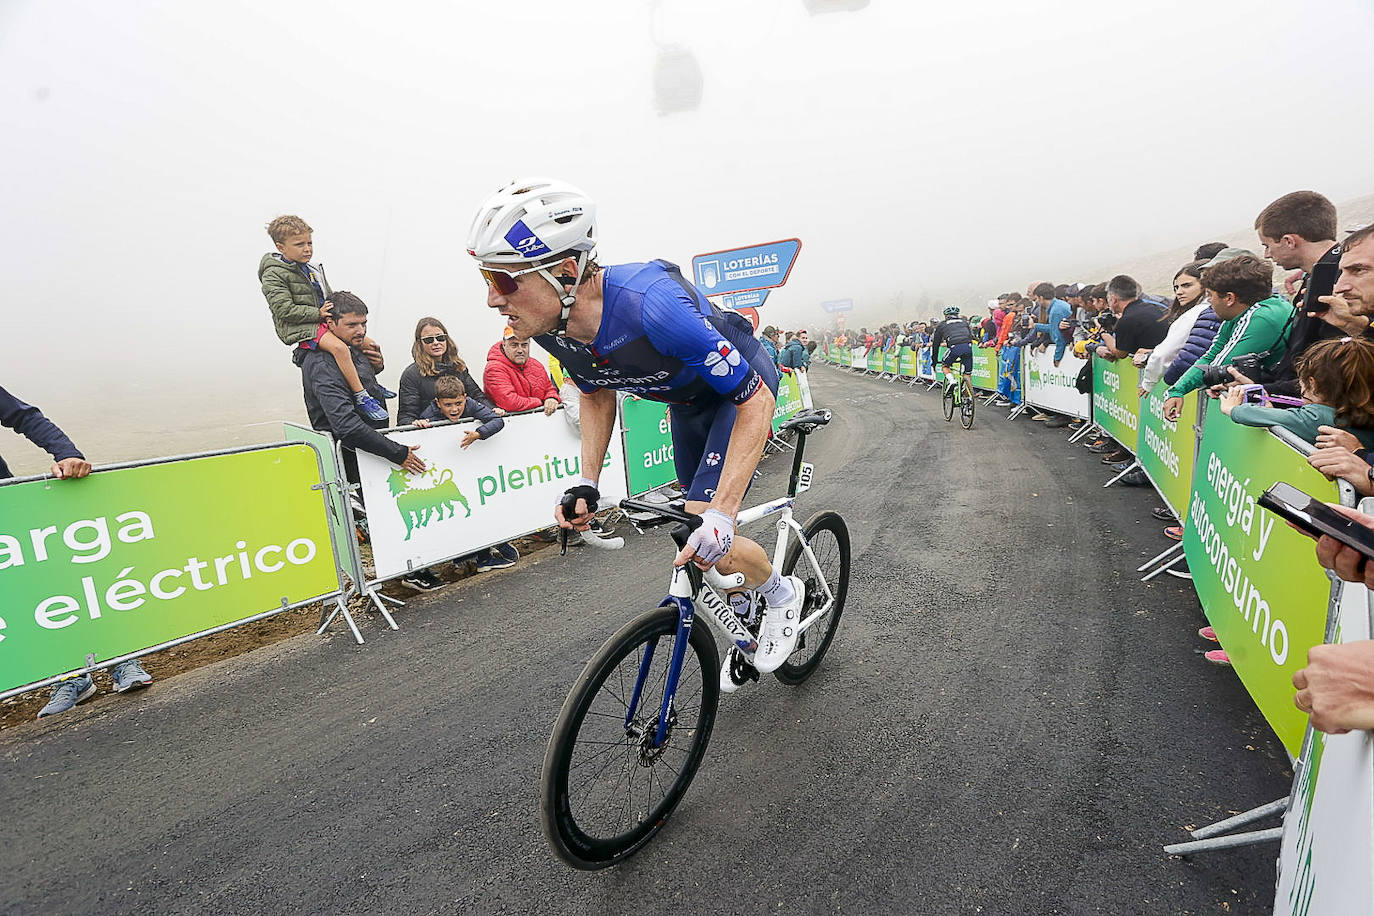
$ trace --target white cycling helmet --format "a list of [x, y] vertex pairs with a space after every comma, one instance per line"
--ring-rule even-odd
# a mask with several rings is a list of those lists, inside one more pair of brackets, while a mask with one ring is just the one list
[[[562, 307], [556, 335], [565, 336], [570, 312], [596, 241], [595, 205], [585, 193], [568, 183], [553, 179], [529, 178], [511, 182], [488, 198], [480, 207], [469, 232], [467, 251], [480, 262], [488, 264], [529, 265], [524, 272], [536, 271], [552, 285], [559, 295]], [[576, 253], [577, 272], [575, 277], [556, 277], [546, 269], [571, 253]], [[483, 268], [488, 282], [500, 287], [503, 270]]]
[[552, 179], [529, 178], [511, 182], [486, 199], [480, 207], [470, 229], [467, 246], [469, 253], [480, 261], [495, 264], [534, 264], [570, 251], [588, 253], [595, 249], [596, 236], [595, 205], [585, 193], [568, 183]]

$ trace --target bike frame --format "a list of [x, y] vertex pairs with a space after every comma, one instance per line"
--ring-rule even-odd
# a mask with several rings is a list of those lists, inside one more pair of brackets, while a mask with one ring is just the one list
[[[656, 749], [665, 741], [672, 717], [673, 702], [695, 619], [697, 604], [706, 609], [707, 626], [727, 641], [747, 652], [757, 650], [757, 642], [719, 592], [744, 588], [744, 574], [722, 575], [712, 568], [703, 572], [689, 564], [673, 570], [667, 596], [660, 606], [676, 608], [679, 620], [653, 745]], [[790, 537], [795, 536], [800, 542], [803, 555], [816, 574], [825, 598], [821, 606], [798, 624], [798, 633], [803, 633], [833, 607], [835, 599], [830, 583], [821, 574], [820, 565], [792, 511], [802, 471], [803, 436], [795, 451], [788, 495], [743, 511], [738, 516], [739, 528], [775, 514], [779, 516], [775, 523], [777, 537], [772, 556], [773, 569], [781, 569]], [[625, 727], [632, 728], [657, 646], [656, 642], [647, 648], [638, 671], [626, 714]], [[703, 672], [704, 677], [715, 676], [714, 672]]]

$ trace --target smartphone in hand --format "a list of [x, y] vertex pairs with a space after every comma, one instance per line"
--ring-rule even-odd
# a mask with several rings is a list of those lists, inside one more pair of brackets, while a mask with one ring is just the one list
[[1374, 559], [1374, 532], [1348, 517], [1336, 511], [1325, 503], [1287, 483], [1279, 482], [1267, 489], [1258, 499], [1258, 503], [1291, 523], [1313, 539], [1326, 535], [1362, 554], [1366, 559]]

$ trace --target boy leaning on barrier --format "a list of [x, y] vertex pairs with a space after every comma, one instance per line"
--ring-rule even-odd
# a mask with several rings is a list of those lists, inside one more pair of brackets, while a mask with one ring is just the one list
[[[26, 437], [33, 443], [50, 454], [54, 462], [49, 472], [56, 479], [78, 479], [90, 475], [91, 465], [67, 435], [37, 408], [18, 399], [0, 386], [0, 424]], [[69, 710], [95, 693], [96, 689], [92, 676], [88, 673], [58, 682], [49, 700], [38, 714], [40, 718]], [[115, 665], [111, 672], [115, 692], [122, 692], [146, 686], [153, 680], [136, 659]], [[0, 479], [8, 479], [14, 476], [5, 462], [0, 456]]]
[[[461, 380], [452, 376], [442, 376], [435, 381], [435, 398], [414, 423], [415, 427], [426, 428], [436, 421], [457, 422], [464, 419], [476, 419], [480, 425], [465, 432], [460, 443], [460, 449], [466, 449], [476, 442], [489, 438], [502, 430], [505, 425], [505, 420], [479, 399], [467, 397], [466, 387]], [[492, 547], [454, 560], [455, 567], [471, 560], [479, 573], [513, 566], [520, 556], [518, 549], [507, 541]]]
[[[349, 355], [349, 346], [329, 331], [328, 320], [330, 313], [330, 292], [322, 267], [309, 263], [313, 253], [313, 229], [302, 219], [291, 214], [274, 218], [266, 227], [278, 252], [264, 254], [259, 262], [258, 275], [262, 290], [271, 311], [276, 332], [284, 344], [300, 349], [320, 349], [326, 351], [335, 361], [360, 409], [372, 420], [387, 420], [387, 410], [374, 394], [366, 389]], [[378, 386], [375, 393], [384, 398], [394, 398], [396, 394]], [[370, 340], [365, 342], [364, 350], [375, 348]]]

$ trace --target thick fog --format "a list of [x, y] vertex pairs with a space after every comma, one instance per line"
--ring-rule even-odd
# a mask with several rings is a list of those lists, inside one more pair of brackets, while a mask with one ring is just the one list
[[[602, 263], [662, 257], [686, 264], [694, 253], [795, 236], [804, 244], [789, 281], [763, 308], [764, 321], [819, 322], [821, 300], [849, 298], [875, 318], [929, 297], [983, 297], [1034, 279], [1075, 280], [1074, 272], [1204, 240], [1251, 224], [1260, 207], [1283, 192], [1310, 187], [1340, 201], [1374, 192], [1369, 159], [1374, 123], [1360, 104], [1374, 83], [1374, 59], [1348, 38], [1374, 34], [1374, 7], [1356, 0], [1262, 6], [1246, 2], [850, 2], [859, 9], [814, 15], [803, 0], [606, 0], [596, 3], [173, 2], [169, 0], [5, 0], [0, 3], [0, 152], [5, 188], [0, 240], [6, 334], [0, 384], [54, 416], [97, 463], [273, 437], [273, 420], [301, 418], [299, 379], [275, 334], [255, 276], [271, 217], [296, 212], [314, 226], [315, 253], [334, 287], [359, 293], [374, 309], [371, 331], [386, 351], [391, 386], [406, 363], [415, 318], [439, 315], [477, 366], [502, 326], [464, 249], [467, 226], [481, 197], [522, 173], [560, 177], [581, 186], [599, 202]], [[696, 108], [661, 115], [653, 74], [673, 61], [702, 77]], [[21, 471], [41, 468], [43, 455], [3, 432], [0, 448]], [[668, 87], [691, 100], [693, 86], [668, 71]]]

